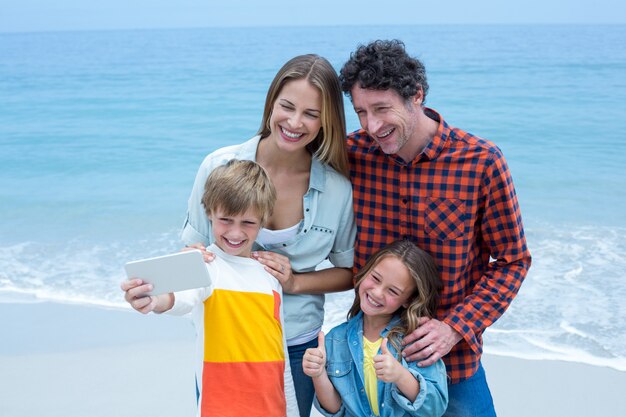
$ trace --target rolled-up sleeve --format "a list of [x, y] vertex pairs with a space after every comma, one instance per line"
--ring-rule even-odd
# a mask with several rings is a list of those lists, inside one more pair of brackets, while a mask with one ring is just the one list
[[448, 390], [446, 376], [445, 366], [442, 360], [438, 360], [435, 364], [425, 368], [419, 368], [413, 363], [409, 366], [408, 371], [419, 381], [420, 389], [415, 401], [412, 402], [401, 393], [394, 384], [391, 390], [391, 396], [397, 405], [413, 416], [436, 417], [443, 415], [447, 407], [448, 401]]
[[337, 267], [352, 268], [354, 261], [354, 249], [356, 234], [356, 226], [354, 218], [352, 189], [348, 181], [342, 192], [341, 208], [341, 214], [338, 225], [335, 240], [329, 258], [332, 264]]

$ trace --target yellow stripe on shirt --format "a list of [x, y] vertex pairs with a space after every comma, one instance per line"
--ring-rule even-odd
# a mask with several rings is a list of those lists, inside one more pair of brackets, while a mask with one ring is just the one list
[[[283, 361], [285, 357], [283, 349], [282, 331], [279, 319], [275, 314], [279, 309], [280, 297], [272, 294], [223, 290], [218, 289], [205, 301], [204, 315], [205, 339], [204, 362], [260, 362]], [[237, 323], [237, 328], [233, 329], [233, 323]]]

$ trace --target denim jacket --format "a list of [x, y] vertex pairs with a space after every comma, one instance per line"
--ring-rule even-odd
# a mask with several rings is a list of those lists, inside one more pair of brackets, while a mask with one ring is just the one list
[[[325, 339], [327, 358], [327, 373], [333, 385], [340, 395], [342, 402], [340, 410], [335, 414], [328, 413], [321, 406], [316, 397], [314, 401], [316, 408], [325, 416], [368, 417], [373, 415], [364, 387], [363, 362], [363, 328], [362, 311], [350, 320], [332, 329]], [[395, 384], [378, 381], [379, 412], [381, 417], [420, 416], [439, 417], [445, 412], [448, 401], [447, 380], [445, 366], [441, 359], [429, 367], [419, 368], [415, 362], [407, 362], [403, 358], [401, 363], [419, 380], [420, 390], [413, 403], [400, 393]], [[401, 320], [395, 316], [381, 333], [381, 337], [385, 337], [391, 328]], [[397, 352], [390, 343], [389, 351], [397, 358]]]
[[[255, 244], [254, 250], [267, 250], [282, 254], [289, 258], [293, 270], [298, 273], [314, 271], [317, 265], [327, 259], [336, 267], [352, 268], [353, 263], [356, 228], [354, 221], [352, 201], [352, 188], [348, 179], [314, 157], [312, 161], [309, 182], [309, 188], [303, 198], [304, 218], [300, 225], [297, 235], [291, 240], [285, 243], [262, 246]], [[260, 136], [256, 136], [243, 143], [219, 149], [208, 155], [199, 168], [188, 204], [187, 216], [182, 233], [182, 240], [186, 245], [201, 242], [207, 245], [213, 242], [211, 227], [201, 202], [206, 179], [212, 170], [232, 159], [255, 161]], [[284, 294], [285, 328], [287, 340], [313, 332], [321, 328], [324, 316], [324, 294]]]

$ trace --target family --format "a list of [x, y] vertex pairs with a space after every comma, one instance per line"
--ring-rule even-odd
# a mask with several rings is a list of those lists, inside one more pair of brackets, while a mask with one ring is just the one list
[[[141, 313], [192, 314], [197, 330], [196, 391], [199, 416], [309, 416], [313, 405], [325, 416], [496, 416], [481, 359], [483, 331], [505, 313], [532, 264], [513, 182], [502, 151], [493, 143], [447, 124], [441, 115], [425, 105], [428, 86], [424, 64], [408, 54], [401, 40], [379, 40], [357, 47], [338, 74], [327, 60], [317, 55], [301, 55], [289, 60], [277, 73], [268, 90], [261, 125], [256, 136], [240, 144], [220, 149], [205, 157], [195, 179], [182, 236], [186, 246], [202, 250], [213, 282], [209, 288], [145, 297], [151, 286], [135, 278], [122, 283], [125, 299]], [[355, 299], [344, 323], [323, 334], [324, 294], [354, 288]], [[362, 128], [347, 135], [342, 94], [348, 95]], [[321, 270], [324, 260], [333, 265]]]

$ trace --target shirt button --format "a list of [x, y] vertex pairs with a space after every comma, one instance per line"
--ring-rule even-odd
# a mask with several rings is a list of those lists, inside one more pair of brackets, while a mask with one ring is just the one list
[[336, 374], [340, 374], [338, 373], [341, 371], [337, 370], [335, 372]]

